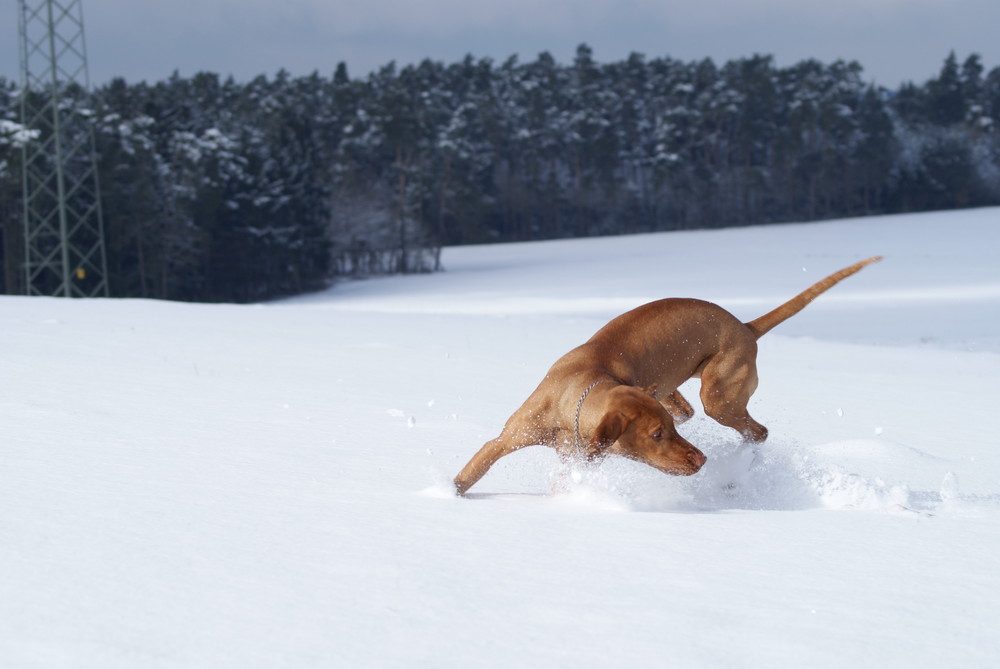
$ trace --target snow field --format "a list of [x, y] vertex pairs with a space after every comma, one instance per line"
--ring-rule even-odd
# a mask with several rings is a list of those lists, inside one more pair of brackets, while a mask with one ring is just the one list
[[[0, 445], [0, 666], [20, 667], [626, 666], [990, 667], [1000, 658], [1000, 443], [994, 425], [1000, 374], [1000, 210], [983, 210], [827, 223], [445, 250], [445, 273], [342, 284], [323, 294], [257, 306], [0, 298], [0, 340], [3, 346]], [[845, 281], [760, 341], [760, 387], [749, 408], [772, 435], [755, 453], [702, 414], [694, 381], [682, 388], [699, 413], [679, 430], [710, 457], [694, 477], [672, 478], [625, 460], [565, 469], [548, 449], [527, 449], [501, 460], [464, 500], [453, 496], [449, 480], [485, 440], [493, 437], [554, 360], [619, 312], [648, 300], [675, 294], [713, 299], [749, 320], [838, 268], [879, 252], [887, 258]]]

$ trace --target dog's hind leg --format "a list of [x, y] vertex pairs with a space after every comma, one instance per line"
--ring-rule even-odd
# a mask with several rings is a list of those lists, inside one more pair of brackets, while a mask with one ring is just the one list
[[763, 442], [768, 436], [768, 429], [752, 418], [747, 411], [747, 403], [757, 387], [758, 379], [754, 362], [745, 358], [736, 360], [717, 358], [709, 363], [702, 372], [701, 398], [707, 415], [722, 425], [736, 429], [746, 441], [756, 443]]

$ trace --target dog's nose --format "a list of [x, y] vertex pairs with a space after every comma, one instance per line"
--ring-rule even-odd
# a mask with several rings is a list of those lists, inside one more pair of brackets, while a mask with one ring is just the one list
[[707, 462], [707, 458], [704, 454], [699, 451], [695, 450], [691, 458], [692, 463], [696, 465], [699, 469]]

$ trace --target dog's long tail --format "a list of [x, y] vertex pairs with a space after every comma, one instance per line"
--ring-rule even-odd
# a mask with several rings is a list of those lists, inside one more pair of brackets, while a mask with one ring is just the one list
[[784, 304], [762, 316], [745, 324], [758, 339], [779, 324], [798, 313], [817, 297], [844, 279], [856, 273], [869, 264], [882, 260], [882, 256], [874, 256], [843, 269], [818, 282]]

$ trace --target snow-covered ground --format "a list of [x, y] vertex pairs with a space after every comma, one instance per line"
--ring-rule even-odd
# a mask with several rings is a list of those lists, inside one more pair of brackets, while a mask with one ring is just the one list
[[[147, 301], [0, 297], [0, 666], [5, 667], [775, 667], [996, 667], [1000, 656], [1000, 208], [800, 225], [446, 249], [444, 273], [343, 283], [325, 293], [266, 305], [194, 305]], [[548, 495], [560, 463], [546, 448], [527, 449], [502, 460], [463, 500], [450, 493], [449, 480], [531, 391], [552, 362], [618, 313], [653, 298], [688, 295], [717, 301], [745, 320], [760, 315], [829, 273], [876, 253], [887, 258], [851, 277], [760, 341], [760, 386], [750, 409], [772, 434], [752, 465], [736, 434], [699, 414], [680, 430], [710, 457], [702, 473], [678, 479], [621, 459], [575, 473], [569, 493]]]

